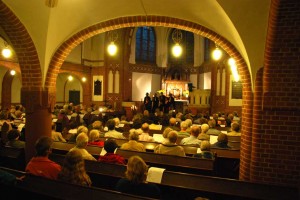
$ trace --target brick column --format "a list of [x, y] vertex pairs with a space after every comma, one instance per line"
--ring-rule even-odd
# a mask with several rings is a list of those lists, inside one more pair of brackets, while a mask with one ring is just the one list
[[27, 163], [35, 154], [35, 150], [34, 146], [37, 139], [42, 136], [51, 136], [51, 126], [52, 120], [51, 111], [54, 105], [55, 101], [55, 92], [50, 92], [46, 90], [28, 90], [22, 88], [21, 93], [21, 101], [26, 110], [25, 136], [26, 143], [25, 152]]

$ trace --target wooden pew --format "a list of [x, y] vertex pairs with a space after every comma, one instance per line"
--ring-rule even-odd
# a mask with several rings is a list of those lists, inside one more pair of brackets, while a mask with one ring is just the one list
[[216, 161], [209, 159], [203, 159], [188, 157], [173, 156], [173, 155], [158, 154], [150, 152], [140, 152], [118, 149], [117, 149], [116, 153], [122, 156], [126, 159], [129, 159], [131, 156], [136, 155], [140, 156], [147, 164], [154, 166], [165, 168], [171, 171], [193, 172], [194, 173], [198, 174], [199, 173], [201, 174], [212, 175], [214, 171], [214, 162]]
[[[88, 187], [66, 183], [64, 182], [48, 179], [41, 177], [35, 176], [21, 172], [12, 171], [8, 169], [1, 168], [1, 169], [9, 172], [19, 176], [26, 175], [25, 180], [17, 182], [17, 184], [13, 186], [1, 185], [1, 189], [6, 188], [5, 196], [9, 197], [13, 199], [17, 199], [16, 197], [24, 196], [29, 197], [29, 199], [66, 199], [83, 200], [81, 199], [97, 200], [101, 199], [106, 200], [137, 200], [141, 199], [146, 200], [150, 200], [153, 198], [148, 198], [121, 193], [116, 191], [99, 188], [93, 187]], [[1, 195], [3, 195], [4, 189]]]
[[[288, 187], [276, 185], [254, 183], [230, 179], [184, 173], [176, 172], [165, 170], [163, 174], [161, 183], [157, 185], [161, 188], [163, 199], [194, 199], [197, 197], [205, 197], [210, 199], [235, 200], [252, 200], [256, 199], [267, 200], [282, 200], [299, 199], [299, 189], [294, 187]], [[110, 182], [106, 179], [111, 179], [115, 182], [120, 178], [124, 177], [124, 174], [126, 170], [126, 166], [122, 165], [109, 164], [105, 163], [100, 164], [94, 161], [85, 161], [86, 169], [91, 177], [95, 177], [99, 180], [104, 180], [105, 183]], [[64, 155], [51, 155], [51, 159], [58, 162], [63, 159]], [[92, 180], [94, 184], [94, 179], [92, 179]]]
[[18, 148], [6, 146], [2, 146], [1, 148], [0, 146], [0, 164], [1, 166], [19, 170], [25, 170], [26, 161], [25, 160], [25, 149], [23, 148]]
[[[73, 143], [57, 142], [53, 142], [52, 146], [51, 146], [53, 154], [54, 153], [61, 154], [65, 154], [72, 148], [77, 144]], [[103, 148], [98, 146], [90, 145], [89, 144], [86, 148], [87, 151], [96, 158], [98, 158]]]

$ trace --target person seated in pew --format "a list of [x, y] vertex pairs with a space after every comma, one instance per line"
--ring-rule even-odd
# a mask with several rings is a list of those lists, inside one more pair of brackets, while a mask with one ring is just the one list
[[208, 135], [214, 135], [218, 136], [221, 132], [220, 130], [216, 129], [216, 121], [213, 119], [211, 119], [208, 121], [209, 129], [207, 132]]
[[179, 125], [177, 125], [177, 123], [176, 118], [172, 117], [169, 119], [169, 126], [167, 127], [169, 127], [176, 131], [180, 131]]
[[115, 128], [115, 124], [116, 126], [114, 119], [109, 119], [106, 123], [106, 125], [108, 129], [108, 131], [106, 132], [104, 136], [107, 137], [119, 139], [126, 139], [121, 132], [116, 131]]
[[188, 127], [187, 126], [186, 132], [190, 133], [190, 131], [192, 124], [193, 124], [192, 119], [186, 119], [185, 122], [186, 122]]
[[19, 140], [20, 136], [20, 131], [16, 129], [11, 129], [8, 133], [7, 135], [8, 141], [6, 144], [6, 146], [17, 148], [25, 148], [25, 144], [27, 144], [23, 141]]
[[61, 166], [55, 162], [51, 161], [48, 157], [51, 153], [52, 152], [51, 147], [53, 141], [50, 137], [44, 136], [42, 136], [36, 141], [35, 146], [36, 155], [33, 157], [31, 159], [28, 163], [25, 169], [25, 171], [31, 174], [38, 176], [40, 176], [51, 179], [57, 179], [58, 174], [61, 170]]
[[7, 136], [9, 131], [12, 130], [12, 127], [10, 122], [6, 121], [4, 121], [1, 128], [1, 147], [2, 145], [5, 146], [8, 141], [8, 137]]
[[207, 133], [207, 132], [209, 129], [209, 125], [207, 124], [202, 124], [201, 127], [201, 132], [198, 137], [198, 139], [202, 141], [205, 140], [209, 141], [210, 139], [210, 137]]
[[168, 142], [161, 144], [157, 145], [154, 149], [154, 153], [162, 154], [173, 155], [182, 156], [186, 156], [185, 153], [184, 148], [180, 146], [179, 147], [176, 143], [178, 136], [177, 131], [170, 131], [168, 134]]
[[161, 143], [168, 143], [169, 142], [168, 137], [169, 132], [173, 131], [173, 129], [169, 127], [168, 127], [164, 129], [163, 134], [162, 134], [164, 139], [163, 140]]
[[226, 134], [222, 133], [218, 135], [217, 142], [212, 145], [212, 147], [221, 148], [223, 148], [228, 149], [232, 147], [228, 146], [228, 138]]
[[82, 132], [77, 136], [76, 141], [76, 146], [69, 150], [69, 151], [78, 150], [80, 153], [81, 151], [82, 156], [84, 159], [96, 161], [96, 159], [85, 149], [88, 143], [89, 139], [87, 135], [87, 133], [83, 132]]
[[18, 177], [11, 173], [3, 170], [1, 168], [0, 171], [0, 184], [11, 185], [15, 185], [17, 181], [22, 181], [25, 177], [26, 176], [22, 176]]
[[121, 164], [126, 165], [125, 158], [119, 155], [114, 153], [118, 146], [115, 140], [113, 139], [107, 139], [104, 143], [104, 149], [106, 152], [107, 153], [103, 156], [100, 156], [98, 160], [100, 162], [110, 163], [117, 164]]
[[147, 183], [146, 180], [148, 169], [148, 167], [142, 158], [138, 156], [133, 156], [128, 159], [127, 169], [125, 173], [125, 178], [120, 179], [117, 183], [116, 186], [116, 190], [120, 192], [146, 197], [160, 199], [161, 195], [161, 192], [158, 186], [152, 183]]
[[56, 131], [56, 127], [55, 123], [52, 123], [52, 124], [51, 139], [52, 137], [53, 141], [62, 142], [66, 142], [65, 138], [64, 138], [60, 132], [56, 132], [55, 129]]
[[62, 168], [59, 174], [58, 175], [57, 180], [59, 180], [64, 182], [85, 186], [89, 186], [89, 188], [92, 184], [92, 182], [90, 178], [85, 169], [85, 166], [84, 159], [80, 151], [76, 149], [77, 150], [70, 151], [66, 154]]
[[226, 134], [229, 136], [241, 136], [240, 130], [240, 126], [239, 123], [235, 122], [234, 121], [231, 125], [231, 129], [232, 131]]
[[100, 139], [100, 135], [99, 130], [95, 129], [92, 129], [89, 134], [89, 140], [88, 145], [95, 145], [101, 147], [105, 146], [104, 145], [104, 141], [101, 141]]
[[143, 141], [154, 142], [154, 138], [151, 136], [149, 134], [150, 129], [149, 128], [149, 124], [147, 123], [143, 123], [145, 124], [142, 124], [141, 130], [143, 131], [139, 136], [139, 141]]
[[180, 123], [181, 130], [179, 131], [178, 132], [178, 137], [182, 137], [185, 138], [190, 136], [190, 133], [186, 131], [188, 127], [187, 123], [184, 121]]
[[87, 135], [88, 135], [88, 129], [87, 127], [82, 125], [83, 126], [80, 126], [77, 128], [77, 132], [71, 136], [69, 140], [67, 141], [70, 143], [75, 143], [77, 139], [77, 136], [81, 133], [83, 132], [84, 133]]
[[201, 152], [202, 153], [197, 153], [193, 155], [193, 157], [200, 158], [210, 159], [214, 159], [214, 155], [210, 150], [210, 146], [211, 146], [209, 142], [207, 141], [202, 141], [200, 146]]
[[142, 143], [138, 142], [139, 138], [139, 134], [138, 133], [135, 129], [132, 129], [128, 132], [130, 132], [129, 137], [129, 141], [121, 145], [120, 149], [135, 151], [145, 152], [146, 151], [145, 147]]
[[184, 138], [182, 139], [180, 144], [185, 145], [199, 145], [201, 144], [201, 140], [198, 140], [197, 138], [200, 132], [200, 127], [197, 125], [193, 125], [191, 128], [190, 133], [190, 137], [186, 138]]

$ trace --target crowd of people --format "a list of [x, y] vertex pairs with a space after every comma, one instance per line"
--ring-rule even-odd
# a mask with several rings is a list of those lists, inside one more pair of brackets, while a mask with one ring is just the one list
[[[211, 116], [206, 113], [198, 113], [196, 116], [189, 112], [184, 113], [174, 112], [164, 113], [164, 107], [160, 108], [162, 104], [158, 103], [155, 112], [152, 111], [154, 102], [148, 98], [146, 94], [146, 103], [152, 102], [150, 107], [142, 113], [138, 113], [133, 117], [132, 122], [127, 121], [125, 116], [118, 117], [114, 116], [106, 120], [103, 117], [97, 106], [82, 110], [79, 106], [68, 105], [61, 108], [53, 114], [52, 132], [51, 137], [44, 136], [38, 139], [35, 146], [36, 154], [27, 164], [25, 171], [31, 174], [48, 178], [86, 186], [92, 186], [92, 181], [85, 169], [84, 160], [88, 160], [125, 165], [127, 165], [127, 170], [124, 178], [119, 181], [116, 186], [116, 190], [127, 193], [157, 198], [161, 195], [158, 187], [154, 184], [147, 183], [145, 178], [147, 174], [148, 167], [140, 157], [136, 156], [131, 157], [128, 161], [121, 156], [115, 153], [117, 148], [128, 150], [145, 152], [146, 148], [140, 141], [157, 142], [150, 134], [150, 126], [153, 124], [160, 124], [163, 128], [162, 132], [163, 140], [154, 148], [154, 153], [181, 156], [186, 156], [184, 149], [181, 145], [198, 145], [201, 151], [192, 156], [197, 158], [214, 159], [214, 155], [211, 151], [211, 147], [224, 148], [231, 148], [228, 145], [228, 135], [240, 136], [240, 121], [233, 118], [235, 114], [229, 114], [224, 120], [226, 126], [231, 127], [232, 132], [224, 134], [217, 128], [220, 116]], [[74, 143], [74, 147], [66, 154], [64, 162], [62, 166], [50, 160], [48, 157], [51, 153], [51, 146], [54, 141]], [[1, 130], [7, 130], [6, 135], [1, 134], [1, 142], [5, 141], [5, 145], [21, 148], [25, 148], [26, 140], [20, 140], [21, 134], [18, 129], [10, 127], [6, 128], [4, 122]], [[86, 150], [87, 145], [97, 145], [104, 148], [105, 153], [97, 159]], [[129, 136], [125, 138], [124, 127], [120, 126], [121, 123], [129, 126]], [[127, 139], [129, 140], [119, 147], [114, 139]], [[211, 134], [217, 136], [217, 142], [210, 144], [210, 138]], [[6, 136], [6, 140], [2, 138]], [[103, 138], [107, 138], [104, 142]]]

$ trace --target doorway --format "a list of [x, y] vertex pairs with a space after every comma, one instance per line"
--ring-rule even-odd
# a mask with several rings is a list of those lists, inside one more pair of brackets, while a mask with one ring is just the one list
[[69, 103], [73, 103], [73, 105], [79, 105], [80, 103], [80, 91], [73, 90], [71, 91], [70, 89], [69, 94]]

